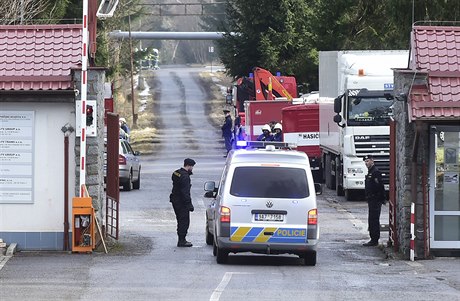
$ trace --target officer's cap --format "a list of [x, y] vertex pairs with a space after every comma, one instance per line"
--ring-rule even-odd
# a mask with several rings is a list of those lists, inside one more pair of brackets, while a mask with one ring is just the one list
[[370, 159], [368, 160], [374, 160], [373, 156], [371, 155], [367, 155], [363, 157], [363, 161]]
[[196, 163], [193, 159], [189, 158], [185, 158], [187, 159], [184, 159], [184, 167], [187, 166], [194, 166]]
[[231, 111], [227, 109], [225, 109], [224, 108], [223, 113], [229, 113]]

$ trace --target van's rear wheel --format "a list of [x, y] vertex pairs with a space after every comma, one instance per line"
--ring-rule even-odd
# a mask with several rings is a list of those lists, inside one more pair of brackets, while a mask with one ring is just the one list
[[216, 258], [217, 263], [222, 264], [223, 264], [227, 263], [228, 259], [228, 256], [229, 252], [220, 248], [217, 247], [217, 251]]
[[302, 255], [301, 256], [304, 260], [304, 264], [307, 266], [314, 266], [316, 265], [316, 261], [317, 253], [316, 251], [307, 251]]

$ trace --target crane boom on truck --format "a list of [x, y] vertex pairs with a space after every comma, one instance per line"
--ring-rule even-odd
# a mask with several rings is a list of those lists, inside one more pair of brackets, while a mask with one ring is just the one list
[[291, 76], [272, 75], [269, 71], [259, 67], [255, 67], [252, 71], [253, 71], [249, 77], [242, 77], [237, 80], [233, 90], [228, 90], [228, 93], [232, 93], [232, 97], [226, 96], [230, 99], [232, 99], [236, 110], [235, 116], [241, 118], [242, 125], [246, 125], [245, 112], [245, 101], [274, 100], [277, 98], [283, 98], [290, 101], [297, 96], [297, 83], [295, 77]]
[[367, 169], [362, 159], [366, 154], [373, 154], [376, 166], [381, 170], [388, 191], [389, 171], [389, 122], [392, 115], [393, 93], [393, 68], [400, 68], [407, 67], [409, 55], [408, 51], [393, 50], [383, 51], [327, 51], [319, 53], [319, 67], [320, 143], [323, 173], [326, 186], [337, 191], [337, 195], [345, 195], [348, 201], [352, 199], [352, 193], [364, 190], [364, 182]]

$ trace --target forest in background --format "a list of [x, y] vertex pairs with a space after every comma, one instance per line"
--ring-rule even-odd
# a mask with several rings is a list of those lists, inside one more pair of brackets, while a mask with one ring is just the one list
[[[181, 63], [209, 63], [211, 59], [223, 63], [229, 76], [235, 77], [246, 75], [257, 65], [273, 72], [278, 71], [288, 75], [295, 75], [307, 90], [317, 90], [318, 52], [328, 50], [385, 49], [409, 49], [410, 33], [413, 23], [432, 25], [460, 25], [460, 0], [277, 0], [239, 0], [213, 1], [213, 5], [206, 5], [212, 1], [196, 0], [187, 0], [178, 5], [176, 1], [136, 0], [120, 0], [113, 18], [98, 21], [97, 53], [96, 64], [108, 68], [108, 78], [125, 77], [130, 73], [130, 61], [129, 40], [117, 41], [108, 39], [108, 33], [115, 30], [150, 31], [225, 31], [224, 38], [215, 42], [207, 41], [133, 41], [134, 61], [137, 71], [140, 60], [145, 54], [142, 50], [148, 47], [160, 49], [160, 64]], [[80, 23], [82, 12], [82, 0], [12, 0], [0, 2], [1, 24], [31, 24]], [[185, 15], [185, 3], [202, 4], [203, 16], [196, 7], [189, 6], [189, 15]], [[216, 53], [210, 54], [207, 49], [215, 44]], [[161, 3], [162, 15], [158, 14]]]

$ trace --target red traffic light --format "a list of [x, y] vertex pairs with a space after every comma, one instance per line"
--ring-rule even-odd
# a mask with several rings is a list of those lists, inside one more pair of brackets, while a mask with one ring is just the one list
[[86, 108], [86, 125], [87, 127], [92, 125], [93, 123], [94, 118], [93, 115], [94, 109], [93, 111], [93, 106], [89, 105], [87, 105]]

